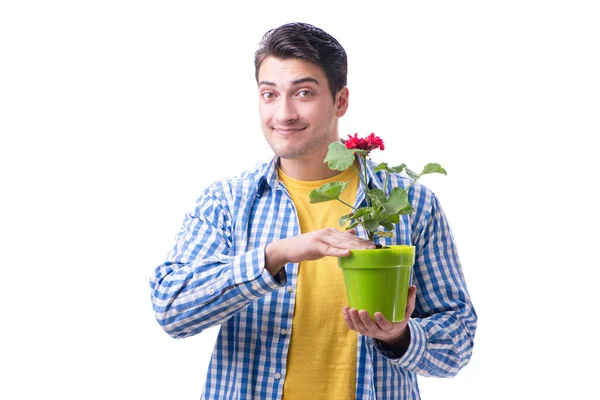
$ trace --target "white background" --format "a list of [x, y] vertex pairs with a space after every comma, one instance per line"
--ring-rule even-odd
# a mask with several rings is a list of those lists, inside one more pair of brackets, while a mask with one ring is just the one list
[[427, 176], [422, 181], [438, 194], [452, 227], [479, 322], [472, 362], [454, 379], [419, 378], [423, 399], [466, 399], [597, 398], [598, 347], [597, 304], [599, 221], [595, 172], [599, 146], [591, 143], [600, 132], [600, 15], [594, 1], [428, 1], [401, 3], [322, 1], [201, 4], [197, 1], [15, 1], [0, 4], [0, 213], [1, 399], [199, 399], [217, 328], [185, 340], [172, 340], [157, 326], [150, 306], [148, 278], [171, 247], [184, 216], [208, 183], [251, 167], [272, 155], [258, 125], [253, 56], [263, 32], [287, 22], [305, 21], [325, 29], [340, 41], [349, 54], [350, 110], [340, 122], [340, 135], [376, 133], [385, 139], [387, 149], [372, 158], [418, 169], [427, 162], [440, 162], [448, 171], [448, 176]]

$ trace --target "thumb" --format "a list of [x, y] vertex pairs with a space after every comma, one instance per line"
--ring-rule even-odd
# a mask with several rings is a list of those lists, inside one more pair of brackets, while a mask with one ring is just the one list
[[416, 286], [412, 284], [409, 288], [408, 293], [407, 305], [406, 309], [406, 313], [405, 317], [408, 319], [412, 314], [415, 308], [416, 298]]

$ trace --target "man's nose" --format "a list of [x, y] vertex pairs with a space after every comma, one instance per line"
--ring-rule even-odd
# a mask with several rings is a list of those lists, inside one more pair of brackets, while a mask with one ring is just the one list
[[277, 122], [283, 124], [287, 123], [292, 122], [298, 119], [298, 114], [296, 110], [292, 100], [286, 98], [282, 98], [278, 103], [275, 118]]

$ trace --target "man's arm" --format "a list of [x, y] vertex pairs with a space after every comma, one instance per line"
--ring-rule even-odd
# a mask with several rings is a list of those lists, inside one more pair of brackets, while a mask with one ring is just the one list
[[187, 214], [175, 245], [164, 263], [157, 267], [150, 279], [151, 297], [156, 318], [165, 331], [173, 337], [180, 338], [194, 335], [205, 329], [222, 323], [245, 307], [249, 303], [281, 287], [286, 282], [278, 283], [265, 268], [265, 244], [242, 254], [233, 254], [232, 216], [222, 193], [221, 183], [217, 183], [206, 190], [203, 196], [199, 199], [193, 212]]
[[380, 350], [396, 364], [420, 374], [428, 376], [454, 376], [470, 361], [477, 322], [477, 316], [471, 302], [451, 231], [443, 211], [436, 197], [428, 190], [421, 186], [421, 190], [425, 191], [430, 200], [428, 209], [422, 214], [414, 238], [418, 251], [414, 269], [414, 284], [417, 288], [415, 310], [408, 322], [408, 328], [410, 332], [410, 344], [404, 354], [394, 354], [392, 346], [375, 341], [376, 346]]
[[348, 248], [371, 248], [373, 244], [352, 234], [331, 229], [325, 229], [290, 238], [280, 239], [241, 254], [232, 254], [232, 238], [231, 217], [226, 201], [220, 199], [217, 191], [207, 190], [192, 213], [187, 215], [175, 246], [164, 263], [157, 268], [150, 280], [151, 296], [157, 321], [170, 336], [178, 338], [195, 335], [205, 329], [222, 323], [240, 311], [248, 304], [284, 286], [285, 282], [285, 271], [279, 281], [274, 278], [286, 264], [320, 258], [324, 256], [343, 256], [349, 254]]
[[331, 228], [327, 228], [319, 230], [289, 238], [274, 241], [266, 246], [266, 261], [265, 268], [270, 271], [273, 276], [278, 273], [282, 266], [288, 263], [297, 263], [308, 260], [316, 260], [326, 256], [339, 257], [350, 256], [350, 249], [371, 249], [376, 247], [372, 242], [355, 235], [356, 231], [352, 229], [346, 232], [341, 231]]
[[[422, 213], [413, 239], [416, 244], [418, 253], [414, 268], [414, 282], [416, 292], [411, 287], [407, 309], [407, 318], [401, 323], [391, 324], [378, 312], [373, 322], [367, 314], [361, 316], [357, 310], [344, 310], [344, 317], [349, 325], [355, 326], [363, 335], [371, 337], [378, 352], [394, 364], [425, 376], [454, 376], [468, 363], [471, 357], [474, 337], [476, 329], [477, 317], [469, 296], [451, 232], [442, 209], [434, 195], [426, 189], [420, 186], [423, 196], [428, 196], [430, 206]], [[408, 317], [412, 311], [412, 318]]]

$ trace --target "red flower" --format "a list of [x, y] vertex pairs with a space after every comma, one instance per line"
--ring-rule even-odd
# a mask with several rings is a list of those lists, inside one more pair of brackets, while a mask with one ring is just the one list
[[345, 142], [345, 144], [346, 148], [350, 149], [361, 148], [361, 142], [364, 140], [358, 138], [356, 133], [355, 133], [353, 138], [351, 135], [348, 135], [348, 139]]
[[358, 136], [355, 132], [354, 136], [348, 135], [348, 139], [344, 142], [347, 149], [360, 149], [369, 152], [375, 149], [385, 150], [385, 147], [383, 141], [381, 138], [372, 133], [366, 138], [358, 138]]

